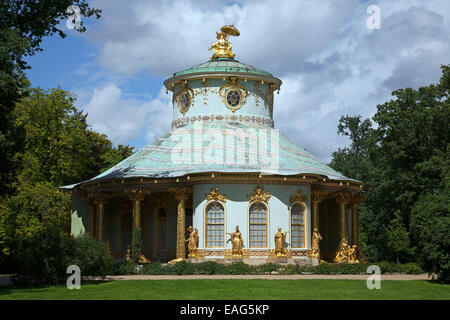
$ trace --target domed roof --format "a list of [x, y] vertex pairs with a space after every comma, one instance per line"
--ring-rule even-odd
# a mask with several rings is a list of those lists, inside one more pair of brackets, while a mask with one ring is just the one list
[[[193, 174], [210, 172], [229, 173], [261, 173], [261, 164], [226, 164], [223, 158], [224, 151], [233, 153], [232, 158], [243, 156], [236, 148], [225, 146], [214, 146], [215, 138], [208, 134], [202, 135], [202, 141], [199, 141], [201, 147], [200, 151], [202, 159], [209, 159], [200, 163], [193, 161], [186, 161], [182, 163], [176, 163], [173, 158], [174, 154], [184, 149], [188, 150], [191, 146], [191, 139], [195, 139], [195, 135], [200, 130], [191, 123], [182, 128], [174, 130], [160, 138], [150, 145], [142, 148], [126, 159], [92, 179], [82, 182], [82, 184], [104, 180], [128, 178], [175, 178]], [[278, 167], [265, 170], [264, 174], [269, 174], [289, 176], [295, 175], [312, 174], [324, 177], [333, 180], [347, 181], [359, 183], [359, 181], [346, 177], [320, 161], [309, 153], [303, 148], [298, 146], [283, 135], [279, 134], [279, 158]], [[218, 134], [226, 134], [227, 130], [248, 129], [249, 124], [233, 123], [207, 124], [203, 123], [201, 129], [212, 131]], [[179, 139], [180, 135], [191, 138], [180, 145]], [[74, 184], [65, 188], [72, 188], [80, 184]], [[279, 130], [269, 129], [277, 134]], [[193, 157], [194, 151], [189, 154]], [[216, 150], [212, 152], [212, 146]]]
[[268, 72], [261, 70], [249, 65], [240, 62], [231, 58], [216, 58], [209, 61], [192, 67], [186, 70], [174, 73], [173, 76], [178, 76], [191, 74], [218, 73], [225, 73], [229, 72], [234, 73], [246, 73], [266, 76], [273, 77], [273, 75]]

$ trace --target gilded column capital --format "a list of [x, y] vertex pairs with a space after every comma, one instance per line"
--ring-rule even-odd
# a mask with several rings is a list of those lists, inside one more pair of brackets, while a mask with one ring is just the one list
[[335, 192], [334, 195], [335, 198], [338, 203], [339, 204], [346, 205], [350, 203], [351, 199], [351, 194], [347, 192], [341, 191], [337, 191], [339, 192]]
[[105, 204], [111, 197], [111, 195], [106, 193], [100, 192], [98, 193], [91, 193], [88, 195], [88, 199], [97, 205], [100, 204]]
[[312, 189], [311, 192], [311, 201], [314, 203], [318, 203], [322, 202], [325, 198], [327, 194], [324, 190], [316, 189]]
[[350, 205], [353, 207], [357, 207], [359, 206], [361, 202], [365, 201], [366, 197], [364, 195], [358, 194], [352, 194], [351, 196]]
[[190, 196], [192, 192], [193, 191], [189, 188], [171, 188], [169, 191], [173, 193], [175, 197], [176, 200], [180, 201], [189, 199]]
[[145, 198], [145, 196], [151, 193], [149, 190], [143, 189], [134, 189], [132, 190], [128, 190], [124, 191], [124, 194], [132, 201], [143, 201]]
[[220, 201], [225, 203], [227, 199], [227, 196], [219, 193], [219, 192], [218, 188], [212, 188], [210, 191], [210, 193], [205, 195], [205, 199], [208, 201]]

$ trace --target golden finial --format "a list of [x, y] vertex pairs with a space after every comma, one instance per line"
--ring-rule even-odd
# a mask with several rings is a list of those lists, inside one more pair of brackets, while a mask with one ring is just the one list
[[226, 25], [221, 28], [221, 32], [216, 32], [217, 37], [217, 41], [213, 43], [209, 49], [210, 50], [214, 49], [214, 53], [211, 58], [211, 60], [215, 58], [234, 58], [235, 54], [231, 52], [232, 46], [228, 40], [228, 36], [239, 36], [240, 34], [239, 30], [233, 25]]

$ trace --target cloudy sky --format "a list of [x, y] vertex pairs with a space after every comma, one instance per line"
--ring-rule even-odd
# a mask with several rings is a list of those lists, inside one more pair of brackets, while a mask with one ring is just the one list
[[[235, 1], [191, 0], [152, 1], [146, 0], [94, 0], [92, 6], [103, 10], [101, 19], [83, 20], [89, 30], [82, 34], [66, 28], [67, 38], [50, 37], [43, 42], [44, 51], [28, 59], [32, 67], [28, 74], [33, 86], [39, 86], [46, 89], [59, 86], [78, 95], [77, 106], [88, 113], [88, 121], [94, 129], [107, 134], [115, 144], [127, 144], [140, 148], [169, 131], [172, 118], [171, 97], [165, 93], [162, 82], [174, 73], [209, 60], [211, 53], [208, 49], [221, 25], [234, 24], [242, 35], [231, 39], [237, 60], [270, 72], [283, 81], [280, 94], [275, 96], [274, 117], [276, 128], [323, 161], [329, 162], [332, 152], [348, 143], [347, 138], [337, 135], [337, 123], [341, 115], [360, 115], [365, 118], [374, 115], [377, 105], [391, 99], [391, 92], [398, 88], [411, 87], [415, 88], [437, 82], [440, 77], [440, 64], [450, 64], [450, 1], [442, 0], [414, 1], [410, 0], [380, 1], [334, 0], [275, 1], [263, 0]], [[368, 29], [367, 22], [373, 13], [366, 11], [370, 5], [379, 6], [381, 22], [380, 29]]]

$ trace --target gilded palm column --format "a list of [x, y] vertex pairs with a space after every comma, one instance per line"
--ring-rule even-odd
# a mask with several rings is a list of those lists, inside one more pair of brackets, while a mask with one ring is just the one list
[[178, 202], [177, 211], [177, 235], [176, 258], [178, 260], [185, 259], [186, 254], [185, 253], [185, 218], [186, 220], [185, 211], [186, 203], [189, 197], [190, 192], [190, 188], [175, 188], [171, 190], [174, 194], [175, 198]]
[[97, 240], [99, 241], [103, 241], [104, 239], [104, 205], [107, 201], [109, 197], [105, 194], [101, 193], [97, 193], [92, 196], [94, 202], [96, 206], [97, 222]]
[[365, 199], [364, 195], [354, 194], [351, 199], [352, 220], [352, 245], [356, 245], [359, 249], [358, 241], [359, 239], [358, 230], [358, 208], [361, 202], [365, 200]]
[[319, 229], [319, 205], [324, 199], [326, 195], [326, 191], [316, 189], [312, 189], [311, 192], [311, 200], [313, 204], [313, 217], [312, 229], [313, 231], [316, 227], [318, 231]]
[[346, 212], [346, 205], [350, 204], [351, 199], [351, 195], [347, 192], [340, 191], [335, 193], [335, 198], [336, 200], [339, 205], [339, 237], [341, 242], [344, 238], [348, 238], [348, 231]]
[[136, 228], [141, 228], [141, 203], [145, 198], [146, 195], [150, 193], [148, 190], [138, 189], [136, 190], [126, 191], [125, 193], [127, 194], [129, 199], [133, 202], [133, 206], [132, 218], [133, 224], [132, 223], [133, 233]]

